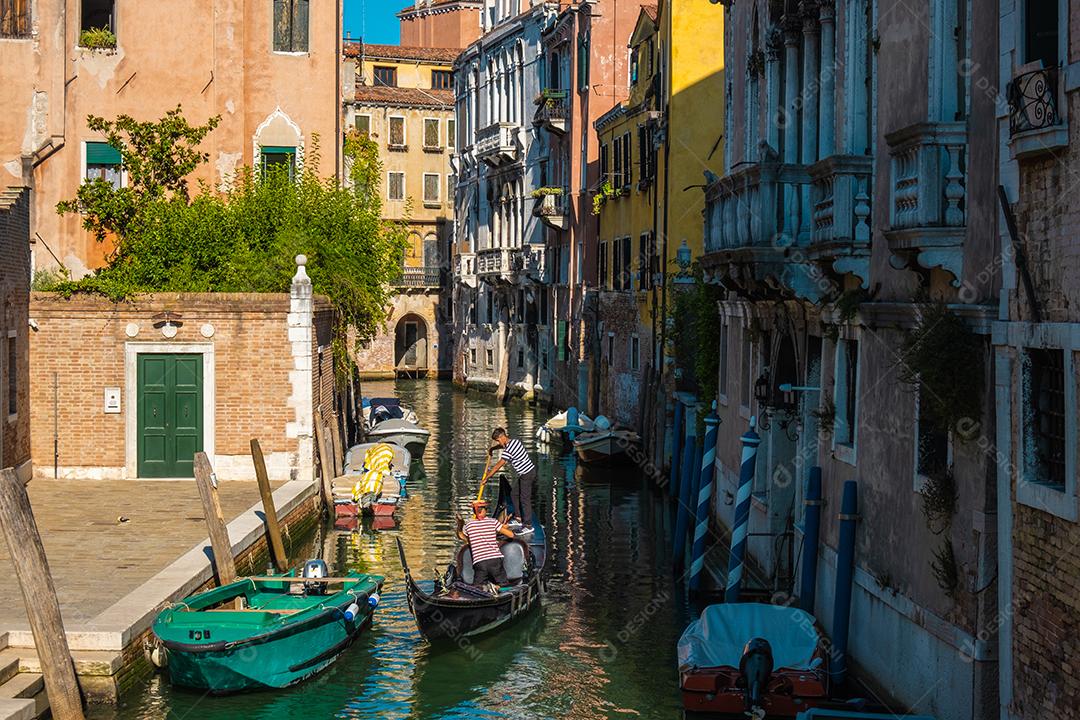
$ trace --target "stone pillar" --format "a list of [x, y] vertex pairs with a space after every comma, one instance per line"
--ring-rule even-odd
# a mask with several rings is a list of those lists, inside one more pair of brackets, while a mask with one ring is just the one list
[[[799, 7], [802, 20], [803, 42], [803, 72], [804, 84], [802, 92], [801, 124], [802, 136], [801, 161], [808, 166], [817, 160], [818, 113], [819, 33], [817, 22], [817, 7], [815, 3], [804, 0]], [[809, 244], [811, 238], [810, 199], [810, 184], [804, 184], [799, 187], [800, 201], [800, 217], [798, 237], [799, 244]]]
[[313, 296], [312, 283], [305, 270], [307, 258], [300, 254], [296, 258], [297, 270], [292, 281], [289, 312], [287, 316], [288, 335], [293, 363], [289, 376], [292, 392], [288, 403], [294, 408], [294, 420], [286, 424], [286, 438], [296, 440], [297, 454], [292, 464], [292, 478], [314, 483], [315, 473], [313, 378]]
[[[800, 25], [797, 18], [784, 18], [785, 74], [784, 152], [783, 162], [796, 165], [799, 161], [799, 81], [798, 54], [800, 35]], [[789, 184], [784, 184], [784, 217], [783, 244], [795, 243], [799, 233], [800, 218], [799, 187]]]
[[821, 159], [831, 156], [835, 150], [835, 75], [836, 71], [835, 58], [835, 13], [834, 0], [821, 0], [819, 4], [819, 20], [821, 28], [820, 95], [819, 110], [819, 127], [818, 154]]
[[783, 50], [783, 34], [778, 26], [772, 26], [769, 31], [766, 43], [766, 141], [774, 151], [778, 151], [780, 146], [780, 64], [781, 57]]

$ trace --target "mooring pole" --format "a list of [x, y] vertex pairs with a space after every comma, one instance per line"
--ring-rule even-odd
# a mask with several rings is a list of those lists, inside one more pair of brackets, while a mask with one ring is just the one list
[[692, 556], [689, 585], [690, 591], [695, 592], [699, 589], [701, 576], [704, 565], [705, 543], [710, 519], [717, 437], [720, 420], [716, 413], [716, 404], [714, 401], [712, 409], [704, 421], [706, 428], [699, 486], [697, 498], [696, 527], [693, 535]]
[[680, 467], [682, 431], [684, 408], [683, 404], [676, 397], [675, 402], [671, 449], [670, 479], [668, 485], [668, 493], [678, 498], [678, 485], [680, 474]]
[[258, 439], [252, 438], [250, 444], [252, 457], [264, 511], [267, 533], [268, 543], [274, 564], [279, 572], [284, 572], [288, 566], [288, 559], [285, 552], [280, 528], [264, 458]]
[[833, 644], [833, 661], [830, 667], [831, 681], [837, 685], [842, 685], [846, 682], [848, 640], [852, 593], [857, 512], [857, 483], [853, 480], [844, 482], [841, 510], [839, 516], [840, 523], [834, 610], [832, 634]]
[[687, 405], [684, 425], [685, 439], [678, 492], [677, 496], [676, 531], [673, 549], [673, 560], [675, 568], [681, 568], [683, 563], [689, 519], [691, 513], [690, 506], [693, 484], [692, 477], [696, 472], [695, 458], [698, 448], [696, 435], [697, 431], [693, 408]]
[[802, 557], [802, 572], [800, 596], [800, 608], [813, 615], [816, 597], [816, 572], [820, 526], [820, 517], [822, 502], [822, 482], [820, 466], [810, 467], [804, 503], [805, 508], [804, 519], [804, 535]]
[[336, 475], [332, 470], [332, 460], [325, 430], [320, 430], [320, 423], [314, 423], [315, 438], [320, 462], [321, 490], [325, 512], [331, 515], [334, 513], [332, 487], [332, 480]]
[[739, 484], [737, 492], [734, 523], [732, 531], [729, 564], [724, 602], [734, 603], [739, 601], [745, 555], [752, 486], [756, 468], [756, 456], [761, 440], [755, 430], [756, 420], [751, 418], [750, 427], [741, 439], [743, 445]]
[[3, 533], [22, 595], [53, 717], [59, 720], [83, 720], [84, 716], [80, 691], [65, 632], [56, 592], [41, 539], [25, 487], [12, 468], [5, 468], [0, 475], [0, 529]]
[[219, 585], [229, 584], [236, 579], [235, 562], [233, 557], [231, 544], [217, 493], [217, 480], [207, 456], [203, 451], [194, 454], [194, 471], [208, 529], [213, 557], [213, 564]]

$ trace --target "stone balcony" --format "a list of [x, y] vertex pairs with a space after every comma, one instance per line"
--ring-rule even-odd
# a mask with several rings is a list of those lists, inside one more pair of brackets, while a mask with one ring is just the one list
[[541, 283], [546, 282], [546, 254], [544, 246], [531, 244], [520, 248], [490, 248], [476, 251], [475, 274], [478, 279], [491, 283], [506, 283], [519, 285], [530, 281]]
[[538, 107], [534, 117], [534, 124], [543, 127], [560, 136], [565, 134], [569, 112], [569, 91], [562, 90], [545, 89], [537, 98], [536, 103]]
[[453, 262], [453, 274], [456, 282], [475, 288], [477, 283], [476, 268], [476, 257], [474, 253], [461, 252], [455, 255]]
[[394, 284], [397, 288], [431, 288], [440, 286], [442, 277], [442, 268], [439, 266], [426, 266], [414, 267], [404, 266], [401, 274]]
[[521, 128], [517, 123], [497, 122], [480, 129], [476, 132], [475, 153], [478, 159], [494, 167], [516, 162], [520, 159], [520, 152], [518, 139]]
[[515, 250], [511, 248], [489, 248], [478, 250], [475, 255], [475, 273], [478, 278], [490, 282], [512, 282], [515, 277], [515, 270], [513, 266], [513, 257]]
[[818, 263], [824, 271], [836, 276], [851, 275], [857, 277], [864, 288], [868, 288], [871, 232], [869, 221], [871, 180], [874, 160], [868, 156], [834, 155], [819, 161], [809, 167], [811, 179], [810, 206], [811, 242], [805, 250], [806, 257]]
[[543, 194], [537, 197], [532, 214], [550, 228], [557, 230], [565, 230], [569, 224], [566, 196], [565, 191], [559, 194]]
[[966, 124], [962, 122], [919, 123], [885, 135], [890, 157], [889, 220], [885, 234], [892, 257], [891, 264], [899, 269], [905, 267], [927, 274], [935, 268], [951, 274], [953, 286], [959, 286], [962, 276], [963, 244], [966, 232], [966, 192], [965, 187], [967, 144]]

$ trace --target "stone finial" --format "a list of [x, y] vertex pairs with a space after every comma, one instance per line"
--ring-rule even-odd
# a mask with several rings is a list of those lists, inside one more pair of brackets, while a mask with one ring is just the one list
[[292, 293], [293, 297], [302, 297], [311, 295], [311, 281], [306, 272], [306, 267], [307, 259], [305, 255], [301, 254], [295, 257], [295, 261], [297, 265], [297, 269], [292, 281]]

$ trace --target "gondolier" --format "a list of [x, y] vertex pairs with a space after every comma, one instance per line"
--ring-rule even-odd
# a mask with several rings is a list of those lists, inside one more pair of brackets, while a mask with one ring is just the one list
[[510, 438], [505, 430], [500, 427], [493, 430], [492, 437], [496, 444], [489, 450], [489, 454], [497, 448], [501, 448], [501, 457], [489, 472], [488, 477], [493, 477], [509, 462], [518, 476], [517, 489], [515, 499], [515, 508], [522, 523], [522, 532], [532, 531], [532, 498], [533, 488], [536, 478], [536, 467], [520, 440]]
[[487, 503], [483, 500], [477, 500], [472, 503], [474, 517], [465, 523], [460, 535], [467, 543], [471, 551], [474, 576], [473, 584], [482, 587], [491, 581], [499, 586], [507, 585], [508, 581], [503, 564], [504, 559], [496, 538], [500, 534], [511, 539], [515, 537], [513, 532], [497, 520], [487, 516]]

